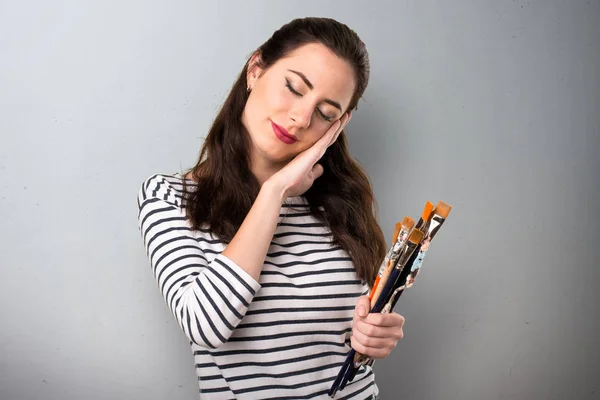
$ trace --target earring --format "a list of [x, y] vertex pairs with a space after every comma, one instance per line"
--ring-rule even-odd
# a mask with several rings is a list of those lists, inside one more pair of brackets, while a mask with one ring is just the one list
[[252, 89], [251, 88], [249, 85], [247, 88], [247, 92], [250, 93]]

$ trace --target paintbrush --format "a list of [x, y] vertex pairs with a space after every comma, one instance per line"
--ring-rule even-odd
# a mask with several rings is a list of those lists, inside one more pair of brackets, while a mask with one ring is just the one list
[[[406, 287], [406, 278], [413, 268], [417, 258], [421, 254], [421, 264], [425, 253], [428, 249], [428, 245], [435, 236], [451, 210], [451, 206], [443, 202], [439, 202], [434, 211], [433, 203], [427, 202], [424, 211], [415, 228], [427, 233], [420, 238], [419, 243], [403, 266], [399, 263], [395, 266], [400, 267], [401, 274], [394, 279], [393, 290], [390, 287], [390, 281], [386, 282], [386, 288], [382, 290], [383, 294], [379, 296], [371, 312], [391, 312], [394, 306], [402, 292]], [[352, 381], [360, 365], [352, 365], [355, 363], [350, 363], [350, 356], [354, 361], [355, 350], [351, 349], [345, 362], [340, 370], [338, 375], [328, 393], [332, 398], [338, 390], [342, 390], [346, 385], [348, 381]], [[375, 360], [367, 358], [367, 363], [371, 365]], [[400, 253], [407, 251], [404, 247]], [[421, 252], [423, 243], [426, 246]], [[381, 280], [377, 283], [382, 286]], [[386, 297], [385, 301], [381, 300]]]
[[[432, 215], [433, 207], [434, 209], [433, 203], [427, 201], [421, 216], [416, 225], [414, 225], [414, 220], [409, 217], [405, 217], [402, 224], [399, 240], [390, 250], [395, 255], [396, 259], [400, 256], [402, 247], [403, 247], [407, 240], [410, 232], [413, 227], [419, 231], [426, 232], [426, 228]], [[379, 281], [376, 280], [372, 294], [370, 297], [371, 305], [371, 309], [373, 308], [381, 292], [394, 265], [395, 260], [391, 258], [382, 272], [380, 268], [380, 274]]]
[[391, 254], [384, 263], [380, 269], [379, 273], [371, 293], [370, 299], [371, 303], [371, 308], [374, 306], [387, 280], [387, 278], [395, 265], [396, 260], [398, 259], [411, 231], [414, 227], [418, 230], [425, 232], [425, 226], [431, 217], [433, 208], [433, 203], [427, 201], [422, 214], [416, 226], [415, 227], [414, 220], [406, 215], [402, 222], [402, 226], [399, 237], [390, 250], [388, 254]]
[[[394, 269], [387, 282], [379, 286], [384, 286], [379, 297], [373, 306], [371, 312], [376, 313], [380, 312], [388, 301], [391, 294], [398, 285], [399, 281], [406, 275], [404, 272], [407, 265], [412, 265], [414, 258], [419, 250], [420, 242], [422, 241], [424, 234], [423, 232], [415, 228], [409, 240], [406, 245], [406, 249], [402, 256], [402, 260], [399, 260], [398, 264]], [[358, 367], [368, 361], [369, 357], [363, 354], [357, 353], [354, 358], [354, 366]]]
[[395, 225], [391, 246], [386, 255], [381, 265], [376, 278], [370, 292], [369, 299], [370, 300], [372, 299], [378, 284], [385, 269], [388, 264], [396, 242], [398, 238], [400, 231], [402, 227], [402, 223], [398, 222]]
[[399, 233], [396, 238], [393, 245], [390, 249], [388, 260], [384, 260], [384, 264], [381, 268], [372, 290], [370, 298], [371, 304], [371, 310], [377, 300], [390, 274], [401, 254], [408, 239], [410, 232], [414, 225], [414, 220], [410, 217], [407, 216], [403, 219]]
[[[413, 229], [403, 250], [385, 285], [379, 298], [372, 309], [372, 312], [379, 312], [383, 306], [392, 289], [395, 285], [401, 271], [411, 258], [423, 236], [423, 232]], [[354, 365], [354, 358], [357, 352], [352, 348], [329, 391], [329, 396], [333, 396], [338, 390], [343, 390], [350, 376], [355, 374], [357, 369]]]
[[374, 307], [372, 308], [372, 312], [379, 312], [385, 303], [385, 299], [390, 295], [391, 290], [395, 285], [397, 279], [418, 246], [423, 237], [424, 233], [418, 229], [413, 229], [393, 269], [387, 281], [384, 285], [380, 284], [380, 286], [383, 286], [381, 294], [375, 303]]
[[[422, 266], [423, 261], [431, 243], [439, 230], [447, 218], [452, 208], [450, 205], [440, 200], [432, 214], [427, 233], [420, 245], [418, 254], [409, 271], [402, 285], [395, 289], [382, 311], [383, 312], [387, 310], [388, 314], [393, 309], [404, 289], [411, 287]], [[402, 278], [398, 281], [402, 282]]]
[[[416, 257], [412, 256], [413, 260], [406, 265], [397, 281], [396, 287], [392, 289], [392, 291], [380, 312], [383, 313], [390, 313], [404, 290], [411, 287], [420, 271], [425, 255], [429, 248], [431, 242], [434, 238], [451, 211], [451, 206], [441, 200], [436, 206], [434, 210], [430, 208], [428, 217], [420, 219], [417, 225], [421, 227], [427, 227], [427, 232], [419, 245], [418, 250], [414, 253]], [[350, 374], [349, 381], [353, 379], [358, 367], [373, 361], [360, 353], [355, 356], [355, 365], [356, 369]]]

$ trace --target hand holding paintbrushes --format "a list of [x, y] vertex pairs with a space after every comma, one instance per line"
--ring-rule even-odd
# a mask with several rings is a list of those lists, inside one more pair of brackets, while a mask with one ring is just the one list
[[[427, 202], [422, 215], [417, 224], [413, 227], [414, 222], [410, 217], [406, 217], [401, 224], [396, 224], [393, 243], [382, 264], [370, 295], [371, 305], [371, 313], [390, 313], [404, 290], [411, 287], [422, 265], [423, 259], [431, 243], [450, 212], [452, 206], [440, 201], [434, 209], [432, 203]], [[356, 373], [361, 366], [374, 361], [368, 357], [351, 349], [328, 394], [333, 397], [338, 390], [343, 390], [348, 381], [352, 381]]]
[[[389, 254], [381, 268], [371, 291], [371, 308], [372, 312], [378, 312], [376, 305], [378, 300], [383, 301], [385, 300], [381, 294], [391, 275], [393, 282], [387, 286], [389, 291], [398, 286], [397, 283], [401, 273], [416, 247], [419, 245], [424, 236], [434, 212], [434, 204], [428, 201], [419, 220], [415, 226], [414, 221], [411, 217], [405, 216], [400, 226], [401, 226], [398, 234], [395, 229], [393, 242]], [[357, 353], [354, 358], [354, 363], [356, 367], [369, 361], [369, 358], [365, 355]], [[404, 259], [399, 260], [400, 257], [404, 257]]]

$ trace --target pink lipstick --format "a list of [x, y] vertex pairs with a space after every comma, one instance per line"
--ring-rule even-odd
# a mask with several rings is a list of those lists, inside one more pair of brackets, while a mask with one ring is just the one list
[[276, 136], [283, 142], [287, 144], [292, 144], [296, 142], [297, 138], [294, 136], [288, 133], [287, 130], [271, 121], [272, 128]]

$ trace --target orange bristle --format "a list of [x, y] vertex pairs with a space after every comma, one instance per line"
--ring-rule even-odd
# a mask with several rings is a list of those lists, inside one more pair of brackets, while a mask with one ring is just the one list
[[435, 209], [435, 213], [441, 217], [442, 218], [446, 219], [448, 216], [452, 208], [453, 207], [443, 201], [439, 201]]
[[428, 200], [425, 206], [421, 217], [423, 221], [428, 221], [432, 218], [434, 210], [434, 204], [429, 201]]
[[410, 242], [416, 244], [420, 243], [424, 235], [424, 232], [414, 229], [411, 233], [408, 240]]
[[395, 225], [395, 229], [393, 234], [392, 245], [393, 246], [397, 240], [400, 231], [402, 227], [402, 223], [398, 222]]
[[414, 222], [413, 218], [407, 216], [403, 219], [402, 224], [402, 226], [404, 230], [409, 231], [413, 228], [415, 223]]
[[427, 201], [422, 214], [421, 218], [423, 218], [423, 220], [427, 220], [427, 218], [431, 213], [434, 208], [433, 202]]

